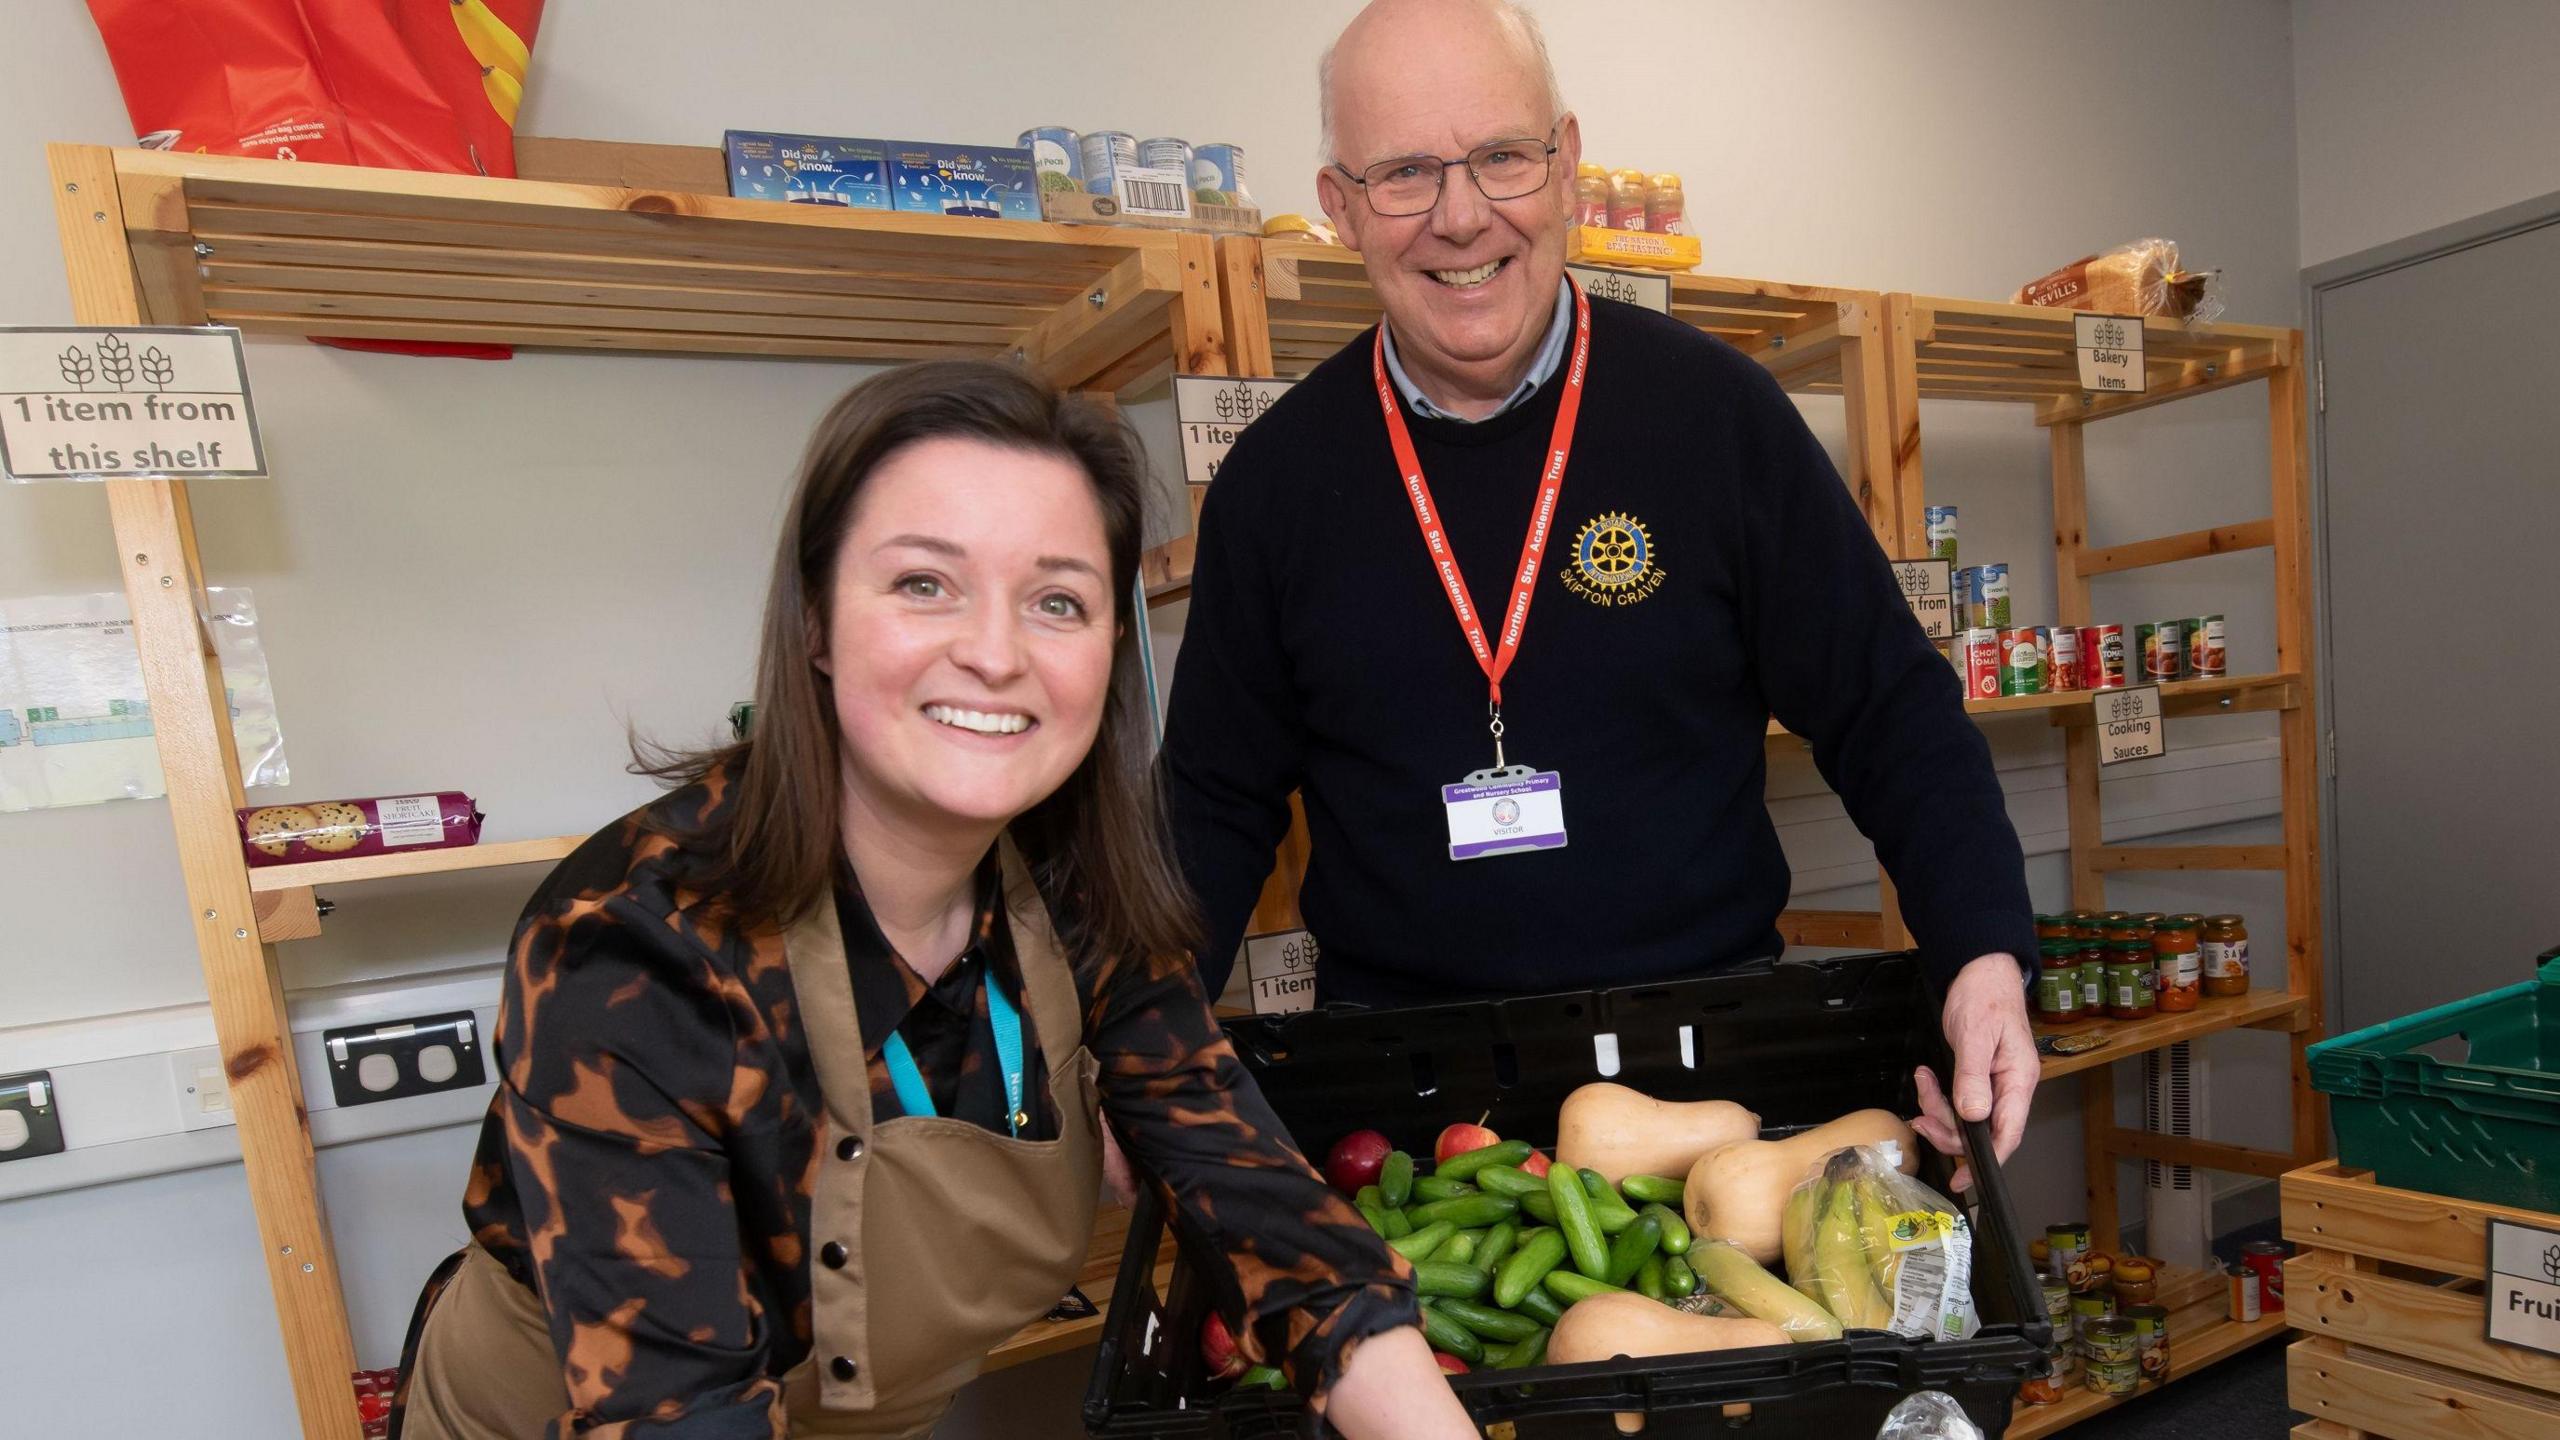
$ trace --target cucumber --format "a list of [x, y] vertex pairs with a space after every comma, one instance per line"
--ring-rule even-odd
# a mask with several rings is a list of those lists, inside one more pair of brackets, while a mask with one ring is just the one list
[[1478, 1193], [1478, 1186], [1436, 1175], [1413, 1177], [1409, 1194], [1416, 1203], [1425, 1203]]
[[1472, 1365], [1484, 1359], [1484, 1349], [1478, 1337], [1455, 1320], [1435, 1308], [1422, 1311], [1421, 1323], [1425, 1336], [1431, 1347], [1452, 1355]]
[[1543, 1363], [1550, 1332], [1543, 1328], [1534, 1335], [1511, 1347], [1499, 1362], [1497, 1368], [1507, 1370], [1531, 1367]]
[[1425, 1260], [1458, 1230], [1454, 1223], [1444, 1222], [1412, 1230], [1407, 1235], [1389, 1240], [1389, 1247], [1409, 1261], [1418, 1262]]
[[1537, 1288], [1530, 1291], [1517, 1307], [1518, 1311], [1550, 1327], [1560, 1322], [1565, 1312], [1565, 1307], [1550, 1293], [1543, 1288]]
[[1658, 1221], [1649, 1216], [1639, 1218], [1637, 1222], [1615, 1238], [1609, 1250], [1607, 1271], [1601, 1278], [1622, 1288], [1626, 1287], [1642, 1264], [1658, 1252], [1662, 1232]]
[[1410, 1219], [1418, 1228], [1449, 1221], [1459, 1228], [1482, 1228], [1515, 1216], [1519, 1210], [1519, 1202], [1509, 1197], [1481, 1193], [1451, 1198], [1413, 1207], [1408, 1213]]
[[1282, 1391], [1288, 1388], [1286, 1378], [1280, 1370], [1268, 1366], [1255, 1366], [1248, 1369], [1238, 1380], [1238, 1389], [1264, 1388], [1274, 1391]]
[[1608, 1271], [1609, 1251], [1607, 1242], [1591, 1214], [1591, 1200], [1579, 1175], [1563, 1166], [1555, 1166], [1549, 1173], [1549, 1191], [1556, 1213], [1556, 1223], [1564, 1237], [1576, 1269], [1592, 1278], [1604, 1278]]
[[1470, 1264], [1455, 1264], [1437, 1261], [1426, 1261], [1414, 1265], [1416, 1288], [1419, 1294], [1426, 1296], [1472, 1299], [1484, 1293], [1490, 1285], [1490, 1278]]
[[1511, 1140], [1484, 1147], [1455, 1156], [1437, 1166], [1434, 1172], [1443, 1178], [1453, 1180], [1470, 1180], [1479, 1170], [1492, 1165], [1517, 1165], [1528, 1157], [1533, 1150], [1527, 1141]]
[[1482, 1231], [1462, 1230], [1453, 1235], [1435, 1251], [1424, 1258], [1437, 1262], [1474, 1265], [1476, 1252], [1482, 1237]]
[[1568, 1306], [1595, 1295], [1630, 1293], [1619, 1287], [1569, 1270], [1557, 1269], [1549, 1273], [1542, 1282], [1547, 1291]]
[[1522, 1198], [1534, 1193], [1543, 1193], [1546, 1184], [1542, 1179], [1514, 1166], [1487, 1166], [1476, 1173], [1473, 1180], [1483, 1191]]
[[1676, 1255], [1665, 1257], [1663, 1280], [1665, 1292], [1672, 1298], [1684, 1298], [1696, 1291], [1698, 1283], [1695, 1273], [1685, 1260]]
[[[1535, 1220], [1550, 1225], [1558, 1223], [1552, 1194], [1543, 1190], [1520, 1197], [1521, 1210]], [[1593, 1219], [1605, 1234], [1618, 1234], [1634, 1222], [1636, 1214], [1622, 1207], [1600, 1208], [1594, 1205]]]
[[1607, 1215], [1624, 1215], [1624, 1220], [1615, 1225], [1603, 1224], [1603, 1228], [1613, 1234], [1618, 1233], [1633, 1222], [1635, 1212], [1612, 1185], [1595, 1170], [1584, 1169], [1580, 1173], [1591, 1203], [1595, 1220]]
[[1494, 1289], [1496, 1303], [1506, 1309], [1520, 1307], [1525, 1296], [1565, 1259], [1569, 1248], [1559, 1230], [1543, 1229], [1523, 1240], [1499, 1271]]
[[1382, 1208], [1380, 1212], [1384, 1221], [1383, 1235], [1392, 1240], [1409, 1236], [1414, 1228], [1404, 1211], [1391, 1208]]
[[1379, 1186], [1386, 1205], [1391, 1208], [1401, 1208], [1407, 1203], [1414, 1175], [1414, 1167], [1411, 1155], [1401, 1150], [1394, 1150], [1388, 1155], [1380, 1171]]
[[1551, 1194], [1545, 1189], [1545, 1183], [1540, 1181], [1540, 1190], [1518, 1197], [1523, 1211], [1544, 1224], [1553, 1225], [1557, 1223], [1557, 1214]]
[[1374, 1183], [1360, 1188], [1354, 1196], [1354, 1206], [1382, 1209], [1401, 1207], [1390, 1207], [1386, 1204], [1381, 1187]]
[[1391, 1238], [1398, 1232], [1391, 1228], [1391, 1222], [1402, 1225], [1409, 1231], [1409, 1224], [1404, 1221], [1400, 1212], [1388, 1211], [1375, 1204], [1362, 1203], [1355, 1205], [1368, 1225], [1382, 1237]]
[[1685, 1221], [1677, 1209], [1659, 1202], [1649, 1202], [1640, 1214], [1656, 1219], [1661, 1229], [1661, 1249], [1667, 1256], [1679, 1256], [1687, 1254], [1691, 1244], [1691, 1236]]
[[1486, 1340], [1515, 1343], [1526, 1339], [1544, 1328], [1535, 1318], [1463, 1300], [1450, 1298], [1441, 1300], [1434, 1310], [1448, 1316]]
[[1665, 1257], [1657, 1253], [1647, 1257], [1638, 1268], [1633, 1278], [1635, 1291], [1649, 1299], [1665, 1302], [1668, 1298], [1665, 1277]]
[[1631, 1174], [1620, 1180], [1618, 1189], [1634, 1204], [1656, 1203], [1672, 1206], [1681, 1205], [1685, 1185], [1682, 1181], [1653, 1175]]
[[1519, 1239], [1519, 1231], [1515, 1221], [1503, 1220], [1487, 1230], [1476, 1248], [1473, 1263], [1489, 1274], [1495, 1273], [1503, 1260], [1509, 1256]]

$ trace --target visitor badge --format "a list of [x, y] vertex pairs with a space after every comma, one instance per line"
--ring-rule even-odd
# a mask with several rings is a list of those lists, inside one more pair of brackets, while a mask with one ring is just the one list
[[1537, 772], [1524, 765], [1474, 771], [1463, 782], [1443, 787], [1452, 861], [1462, 861], [1515, 852], [1560, 848], [1567, 844], [1559, 773]]

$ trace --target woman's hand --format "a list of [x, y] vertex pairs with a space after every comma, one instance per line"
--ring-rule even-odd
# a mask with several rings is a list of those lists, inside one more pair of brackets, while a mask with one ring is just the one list
[[1348, 1440], [1480, 1440], [1480, 1433], [1456, 1398], [1418, 1328], [1404, 1327], [1368, 1336], [1353, 1351], [1338, 1379], [1322, 1399], [1324, 1417]]

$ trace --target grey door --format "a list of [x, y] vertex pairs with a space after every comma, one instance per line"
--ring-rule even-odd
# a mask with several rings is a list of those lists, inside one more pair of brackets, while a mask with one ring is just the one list
[[2341, 985], [2332, 1031], [2366, 1026], [2529, 977], [2533, 955], [2560, 942], [2560, 572], [2560, 229], [2547, 205], [2542, 222], [2331, 284], [2312, 276], [2327, 407], [2313, 416], [2322, 433], [2327, 663], [2335, 744], [2332, 937]]

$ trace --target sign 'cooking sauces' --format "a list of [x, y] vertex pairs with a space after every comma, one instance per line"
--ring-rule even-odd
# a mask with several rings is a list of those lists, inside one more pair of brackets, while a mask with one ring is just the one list
[[2099, 740], [2099, 754], [2102, 765], [2163, 756], [2167, 753], [2164, 718], [2157, 684], [2095, 693], [2091, 699]]

